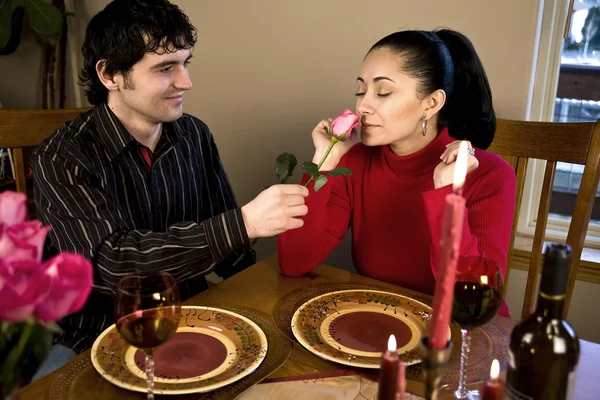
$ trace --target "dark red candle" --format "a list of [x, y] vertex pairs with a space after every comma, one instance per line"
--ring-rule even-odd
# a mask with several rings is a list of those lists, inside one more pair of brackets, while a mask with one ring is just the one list
[[490, 375], [490, 379], [484, 383], [483, 391], [481, 399], [484, 400], [502, 400], [504, 392], [504, 386], [503, 382], [498, 379], [499, 373], [499, 365], [498, 360], [494, 359], [492, 363]]
[[448, 339], [448, 329], [451, 317], [456, 271], [461, 242], [466, 199], [462, 196], [462, 189], [466, 177], [467, 165], [467, 150], [466, 143], [462, 141], [456, 161], [453, 189], [454, 193], [448, 194], [445, 199], [446, 204], [444, 216], [440, 258], [436, 279], [432, 316], [428, 341], [428, 346], [432, 349], [440, 350], [446, 347]]
[[405, 366], [403, 362], [399, 361], [398, 362], [398, 374], [397, 391], [396, 398], [399, 400], [404, 399], [404, 395], [406, 388]]
[[393, 334], [389, 337], [387, 350], [382, 354], [378, 393], [378, 400], [396, 400], [396, 395], [398, 387], [398, 379], [399, 357], [397, 353], [397, 348], [395, 336]]

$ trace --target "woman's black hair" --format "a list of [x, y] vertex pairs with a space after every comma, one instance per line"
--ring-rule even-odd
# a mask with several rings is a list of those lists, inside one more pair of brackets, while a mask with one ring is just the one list
[[484, 68], [470, 40], [461, 33], [447, 29], [433, 31], [407, 30], [388, 35], [373, 45], [369, 52], [379, 48], [387, 48], [401, 57], [401, 70], [418, 81], [420, 95], [426, 96], [439, 89], [446, 91], [446, 102], [438, 114], [438, 129], [448, 127], [449, 134], [456, 139], [470, 141], [473, 146], [486, 150], [492, 142], [496, 128], [496, 119], [493, 107], [491, 91]]
[[84, 59], [83, 66], [80, 76], [80, 84], [84, 86], [88, 101], [95, 106], [107, 102], [108, 91], [99, 78], [96, 71], [96, 65], [100, 60], [104, 60], [106, 73], [113, 74], [120, 72], [126, 74], [147, 53], [155, 53], [174, 52], [178, 50], [192, 48], [197, 40], [197, 31], [180, 8], [166, 0], [115, 0], [110, 3], [100, 12], [93, 17], [88, 25], [82, 51]]

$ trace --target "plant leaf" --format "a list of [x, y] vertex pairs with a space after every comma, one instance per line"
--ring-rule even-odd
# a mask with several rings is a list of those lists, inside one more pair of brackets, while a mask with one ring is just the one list
[[43, 326], [52, 333], [61, 334], [64, 332], [56, 322], [51, 321], [43, 324], [41, 325]]
[[56, 46], [57, 40], [57, 38], [51, 37], [40, 36], [41, 39], [45, 42], [51, 45], [52, 46]]
[[282, 153], [277, 157], [275, 170], [279, 182], [282, 184], [286, 183], [287, 179], [293, 174], [293, 171], [297, 164], [297, 159], [293, 154], [289, 153]]
[[62, 32], [63, 22], [64, 16], [56, 7], [41, 0], [27, 0], [26, 5], [31, 27], [42, 39], [52, 44], [52, 42], [56, 43], [56, 41]]
[[328, 174], [335, 177], [338, 176], [347, 176], [352, 175], [352, 171], [348, 168], [344, 167], [338, 167], [334, 169], [327, 172], [327, 174]]
[[[19, 46], [21, 41], [22, 31], [25, 13], [25, 7], [19, 6], [13, 9], [11, 18], [12, 24], [10, 28], [11, 29], [10, 36], [8, 41], [4, 47], [0, 48], [0, 56], [5, 55], [9, 55], [15, 52]], [[2, 24], [0, 23], [0, 29]]]
[[0, 49], [4, 48], [7, 44], [11, 36], [12, 24], [12, 0], [0, 0]]
[[315, 192], [317, 192], [327, 183], [328, 179], [326, 175], [324, 173], [323, 175], [319, 175], [319, 176], [320, 177], [316, 178], [314, 188]]
[[43, 325], [36, 324], [33, 329], [32, 333], [27, 344], [27, 348], [24, 353], [21, 376], [27, 378], [32, 377], [44, 360], [52, 344], [53, 335], [52, 332]]
[[302, 171], [303, 171], [307, 174], [314, 177], [319, 176], [318, 168], [317, 164], [316, 164], [312, 162], [304, 162], [302, 165]]

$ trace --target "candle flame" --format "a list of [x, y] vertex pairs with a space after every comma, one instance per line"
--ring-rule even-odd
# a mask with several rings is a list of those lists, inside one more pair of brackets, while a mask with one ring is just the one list
[[489, 281], [488, 282], [488, 277], [487, 275], [483, 275], [481, 276], [480, 277], [480, 281], [482, 285], [488, 285]]
[[466, 141], [461, 141], [455, 167], [454, 173], [453, 190], [456, 192], [462, 190], [465, 181], [467, 169], [467, 154], [468, 146]]
[[397, 345], [396, 340], [394, 334], [390, 335], [388, 342], [388, 346], [387, 347], [389, 352], [395, 352], [397, 349]]
[[494, 380], [498, 378], [499, 377], [500, 369], [499, 363], [497, 359], [494, 359], [491, 365], [490, 377]]

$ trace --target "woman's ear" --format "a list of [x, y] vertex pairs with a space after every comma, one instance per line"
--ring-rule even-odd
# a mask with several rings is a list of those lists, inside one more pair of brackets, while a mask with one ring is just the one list
[[423, 113], [427, 119], [430, 119], [431, 117], [439, 112], [445, 103], [446, 99], [446, 94], [444, 90], [438, 89], [432, 93], [423, 100]]

